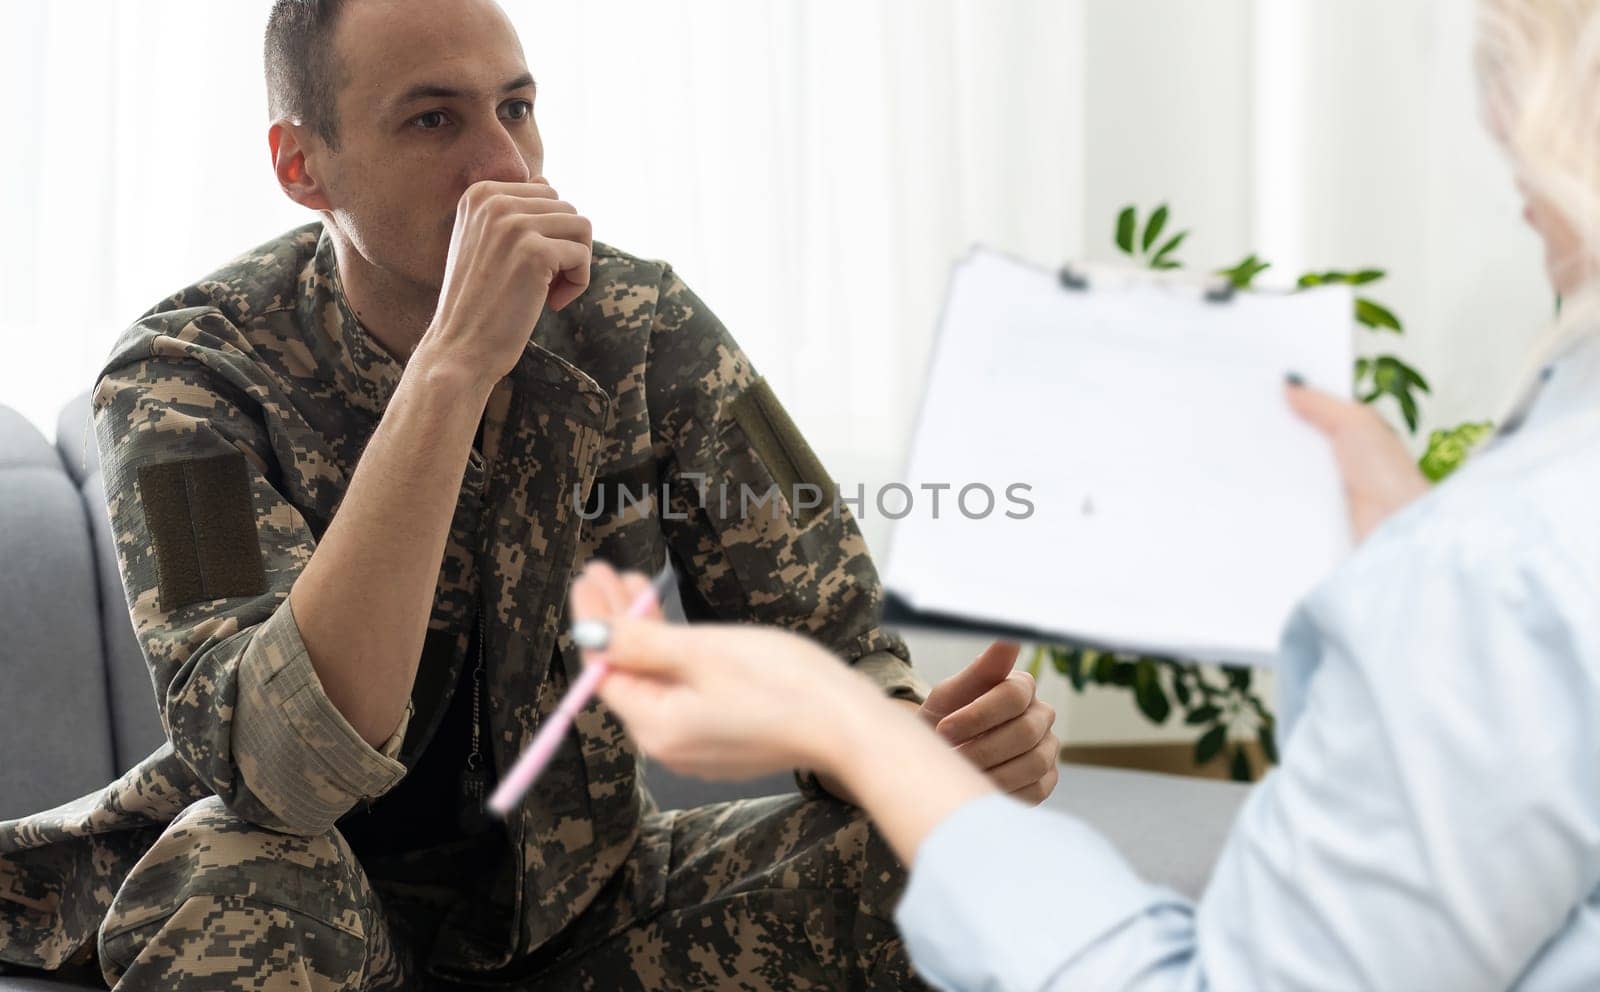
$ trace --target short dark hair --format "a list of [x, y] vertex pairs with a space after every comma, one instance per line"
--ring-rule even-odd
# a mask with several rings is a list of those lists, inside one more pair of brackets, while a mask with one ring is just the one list
[[331, 147], [337, 147], [338, 131], [336, 96], [341, 74], [334, 49], [334, 31], [345, 0], [274, 0], [265, 34], [264, 55], [269, 111], [272, 119], [293, 118], [309, 126]]

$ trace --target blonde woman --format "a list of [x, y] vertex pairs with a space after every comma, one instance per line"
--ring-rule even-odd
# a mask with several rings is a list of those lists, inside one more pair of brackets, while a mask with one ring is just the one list
[[1329, 435], [1344, 475], [1359, 551], [1305, 600], [1286, 630], [1281, 649], [1281, 765], [1251, 793], [1198, 904], [1137, 878], [1111, 845], [1078, 820], [1016, 803], [835, 659], [796, 637], [752, 628], [674, 628], [621, 615], [644, 581], [594, 565], [574, 588], [574, 617], [588, 622], [618, 669], [602, 690], [647, 751], [677, 768], [712, 776], [737, 776], [796, 765], [816, 767], [846, 783], [913, 871], [897, 919], [922, 975], [947, 989], [1600, 989], [1600, 285], [1600, 3], [1595, 0], [1486, 0], [1480, 6], [1479, 63], [1485, 120], [1508, 152], [1563, 306], [1494, 442], [1445, 484], [1430, 492], [1401, 445], [1366, 409], [1290, 385], [1287, 401]]

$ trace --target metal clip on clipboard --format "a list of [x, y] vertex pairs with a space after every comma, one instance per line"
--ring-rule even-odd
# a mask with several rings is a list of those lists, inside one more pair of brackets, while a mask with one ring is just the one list
[[1237, 289], [1231, 280], [1219, 275], [1207, 275], [1201, 278], [1189, 273], [1165, 272], [1118, 265], [1085, 263], [1069, 264], [1060, 267], [1057, 274], [1058, 283], [1065, 289], [1077, 291], [1135, 284], [1160, 286], [1199, 292], [1205, 301], [1213, 303], [1228, 303], [1234, 299]]

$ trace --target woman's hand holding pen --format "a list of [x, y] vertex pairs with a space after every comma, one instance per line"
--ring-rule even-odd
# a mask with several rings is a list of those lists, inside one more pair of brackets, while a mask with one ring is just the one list
[[997, 787], [932, 731], [913, 709], [888, 700], [873, 683], [812, 642], [788, 632], [748, 625], [668, 626], [659, 617], [629, 618], [626, 610], [649, 586], [637, 573], [621, 576], [602, 562], [587, 566], [572, 588], [573, 626], [598, 621], [607, 625], [602, 638], [587, 637], [586, 661], [602, 655], [611, 667], [598, 692], [646, 752], [676, 771], [711, 778], [742, 778], [794, 767], [807, 767], [840, 780], [870, 814], [901, 858], [909, 863], [926, 835], [945, 817], [969, 800], [995, 792]]
[[625, 617], [626, 607], [648, 588], [648, 580], [635, 573], [620, 576], [604, 562], [589, 563], [571, 590], [574, 625], [596, 620], [609, 624], [605, 649], [585, 652], [586, 663], [602, 653], [612, 665], [611, 674], [600, 684], [599, 695], [624, 721], [647, 753], [677, 771], [709, 778], [741, 778], [798, 766], [833, 766], [838, 760], [829, 747], [831, 718], [863, 699], [878, 700], [872, 685], [816, 644], [776, 630], [747, 625], [700, 624], [690, 628], [662, 624], [659, 611], [641, 620]]

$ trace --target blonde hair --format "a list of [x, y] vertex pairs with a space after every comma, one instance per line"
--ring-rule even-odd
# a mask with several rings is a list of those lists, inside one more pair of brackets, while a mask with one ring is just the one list
[[1547, 202], [1578, 237], [1588, 261], [1600, 259], [1600, 0], [1480, 0], [1476, 61], [1485, 116], [1491, 129], [1506, 147], [1520, 179], [1530, 191]]
[[1479, 0], [1476, 63], [1485, 123], [1506, 150], [1521, 186], [1569, 229], [1575, 241], [1573, 257], [1554, 260], [1557, 265], [1570, 266], [1578, 287], [1563, 300], [1562, 314], [1534, 351], [1530, 374], [1569, 348], [1578, 338], [1600, 330], [1600, 196], [1600, 0]]

